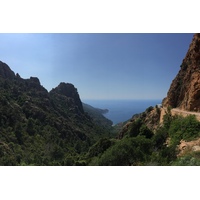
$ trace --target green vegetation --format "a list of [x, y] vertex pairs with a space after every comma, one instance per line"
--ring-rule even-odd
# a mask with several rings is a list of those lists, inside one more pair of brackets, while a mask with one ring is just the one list
[[200, 166], [200, 151], [195, 151], [197, 152], [190, 152], [185, 155], [181, 157], [180, 157], [173, 162], [172, 163], [173, 166]]
[[186, 141], [190, 141], [195, 139], [198, 137], [200, 137], [200, 122], [198, 121], [197, 120], [194, 115], [190, 115], [190, 116], [183, 118], [185, 117], [178, 116], [174, 117], [174, 119], [171, 123], [169, 129], [169, 136], [171, 139], [171, 143], [178, 144], [181, 139], [182, 139]]
[[146, 137], [137, 136], [139, 137], [131, 138], [124, 138], [123, 140], [119, 141], [105, 152], [99, 159], [99, 165], [121, 166], [125, 165], [140, 165], [148, 161], [148, 156], [150, 155], [152, 146], [150, 140], [145, 138]]
[[[188, 141], [192, 140], [199, 137], [200, 123], [194, 116], [183, 117], [179, 116], [172, 116], [169, 108], [167, 113], [164, 118], [163, 126], [157, 128], [154, 134], [144, 123], [140, 118], [137, 119], [130, 124], [123, 138], [120, 141], [119, 139], [112, 143], [107, 140], [108, 145], [99, 153], [89, 155], [88, 164], [91, 165], [115, 166], [134, 165], [165, 165], [163, 166], [172, 165], [200, 165], [200, 152], [193, 152], [188, 154], [183, 157], [177, 157], [178, 152], [177, 147], [181, 139]], [[92, 149], [97, 147], [98, 142], [96, 145], [91, 148]]]
[[107, 109], [103, 109], [95, 108], [87, 104], [83, 103], [81, 104], [83, 104], [83, 108], [86, 113], [88, 113], [89, 116], [93, 119], [95, 123], [101, 125], [102, 127], [109, 128], [112, 126], [113, 122], [102, 115], [107, 112], [109, 111]]
[[2, 76], [0, 73], [0, 158], [0, 165], [85, 165], [84, 159], [90, 148], [94, 144], [102, 137], [110, 137], [112, 129], [113, 127], [105, 128], [95, 123], [91, 117], [83, 111], [82, 105], [77, 91], [72, 84], [61, 83], [58, 87], [49, 92], [41, 86], [38, 78], [22, 79], [19, 75], [15, 75], [8, 67], [1, 63], [0, 63], [4, 68]]
[[[154, 125], [159, 121], [160, 109], [151, 107], [147, 108], [145, 112], [134, 116], [126, 125], [122, 123], [124, 126], [123, 132], [121, 127], [113, 128], [112, 123], [101, 115], [102, 110], [96, 109], [89, 106], [82, 106], [77, 90], [72, 84], [61, 83], [58, 87], [49, 92], [41, 86], [37, 78], [23, 79], [13, 73], [9, 70], [0, 77], [0, 165], [45, 165], [76, 166], [97, 165], [101, 166], [156, 165], [200, 165], [200, 152], [188, 152], [181, 157], [177, 157], [178, 153], [177, 146], [181, 140], [190, 141], [200, 137], [200, 122], [196, 120], [195, 116], [184, 117], [171, 115], [171, 109], [168, 108], [162, 126], [157, 126], [153, 129]], [[6, 74], [10, 74], [8, 78]], [[84, 110], [87, 110], [87, 114]]]

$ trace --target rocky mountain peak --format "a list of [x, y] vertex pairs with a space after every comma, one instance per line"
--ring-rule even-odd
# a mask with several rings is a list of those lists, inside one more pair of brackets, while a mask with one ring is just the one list
[[83, 107], [78, 93], [77, 88], [75, 88], [73, 84], [69, 83], [67, 83], [61, 82], [56, 88], [52, 89], [53, 90], [49, 93], [55, 93], [63, 95], [69, 98], [73, 99], [74, 103], [77, 105], [79, 110], [83, 113], [84, 113]]
[[68, 97], [72, 97], [73, 98], [78, 95], [77, 90], [74, 86], [74, 85], [70, 83], [66, 83], [62, 82], [54, 89], [58, 92], [56, 93], [59, 93]]
[[15, 73], [11, 70], [9, 66], [1, 61], [0, 62], [0, 77], [7, 79], [14, 79], [15, 77]]
[[198, 33], [199, 34], [194, 34], [192, 41], [190, 45], [187, 53], [181, 64], [180, 69], [177, 75], [174, 80], [173, 80], [169, 90], [165, 99], [163, 99], [163, 106], [166, 107], [170, 106], [173, 108], [177, 107], [178, 108], [183, 110], [194, 111], [200, 111], [200, 34]]
[[40, 85], [40, 82], [38, 78], [36, 77], [30, 77], [30, 82]]

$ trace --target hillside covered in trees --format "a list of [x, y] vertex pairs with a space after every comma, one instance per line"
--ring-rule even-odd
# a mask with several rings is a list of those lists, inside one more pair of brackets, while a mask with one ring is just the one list
[[66, 83], [61, 83], [49, 92], [41, 85], [39, 79], [35, 77], [28, 79], [21, 78], [19, 74], [15, 74], [6, 63], [0, 62], [0, 146], [0, 165], [80, 165], [80, 156], [88, 151], [90, 146], [96, 142], [99, 138], [109, 135], [111, 129], [98, 125], [84, 110], [77, 90], [72, 84]]
[[[49, 92], [41, 85], [39, 79], [35, 77], [31, 77], [28, 79], [21, 78], [19, 74], [15, 74], [6, 63], [0, 62], [0, 165], [25, 165], [48, 166], [52, 165], [67, 166], [140, 166], [163, 165], [200, 165], [200, 123], [193, 114], [186, 117], [179, 115], [172, 115], [172, 108], [197, 112], [199, 104], [199, 94], [200, 88], [198, 76], [199, 76], [199, 34], [195, 34], [191, 45], [178, 74], [172, 83], [167, 96], [163, 101], [163, 105], [160, 107], [156, 106], [147, 108], [144, 112], [134, 115], [129, 121], [112, 126], [112, 122], [104, 117], [103, 114], [106, 110], [95, 108], [82, 102], [77, 90], [73, 84], [61, 82], [58, 86], [54, 88]], [[164, 116], [163, 109], [165, 110]]]

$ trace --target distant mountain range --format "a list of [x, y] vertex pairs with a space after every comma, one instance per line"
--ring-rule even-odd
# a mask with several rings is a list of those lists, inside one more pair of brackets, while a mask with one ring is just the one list
[[95, 123], [101, 125], [101, 126], [109, 128], [111, 125], [112, 127], [113, 122], [105, 117], [104, 116], [103, 114], [105, 114], [110, 111], [107, 109], [105, 109], [95, 108], [85, 103], [82, 103], [84, 111], [90, 115], [93, 119]]

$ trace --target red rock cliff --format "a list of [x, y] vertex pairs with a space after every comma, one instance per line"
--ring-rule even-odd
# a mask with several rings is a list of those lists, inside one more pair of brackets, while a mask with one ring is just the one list
[[182, 62], [181, 67], [180, 65], [181, 68], [174, 80], [173, 80], [169, 90], [167, 94], [167, 97], [163, 99], [163, 106], [165, 107], [170, 106], [173, 108], [177, 107], [183, 110], [194, 111], [199, 111], [200, 113], [200, 34], [194, 34], [193, 39], [189, 47], [189, 49], [185, 57]]

